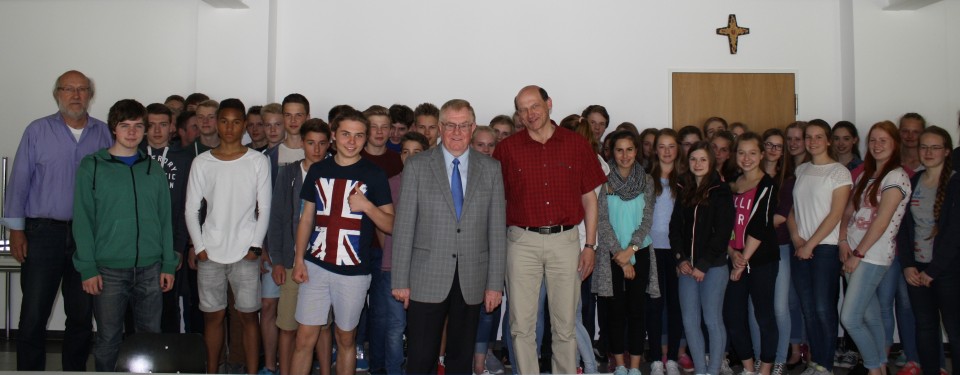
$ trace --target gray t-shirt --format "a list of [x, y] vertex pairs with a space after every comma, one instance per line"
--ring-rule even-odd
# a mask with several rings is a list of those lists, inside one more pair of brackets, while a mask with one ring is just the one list
[[915, 221], [914, 260], [923, 263], [928, 263], [932, 260], [933, 239], [929, 238], [935, 224], [933, 209], [936, 196], [936, 187], [931, 188], [920, 182], [910, 198], [910, 209]]

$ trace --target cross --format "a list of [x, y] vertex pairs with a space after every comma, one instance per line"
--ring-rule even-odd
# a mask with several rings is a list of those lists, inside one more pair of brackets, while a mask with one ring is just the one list
[[724, 28], [718, 28], [715, 32], [719, 35], [724, 35], [728, 37], [729, 43], [730, 54], [736, 54], [737, 52], [738, 36], [749, 34], [749, 28], [744, 28], [737, 25], [736, 14], [730, 14], [728, 18], [728, 26]]

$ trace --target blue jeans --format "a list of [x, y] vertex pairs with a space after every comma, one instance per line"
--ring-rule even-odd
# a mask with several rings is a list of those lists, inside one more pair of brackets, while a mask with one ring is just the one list
[[486, 354], [489, 344], [496, 341], [496, 335], [499, 330], [501, 314], [501, 307], [499, 306], [489, 313], [486, 312], [486, 308], [484, 304], [481, 304], [474, 352], [476, 354]]
[[889, 267], [877, 265], [861, 261], [852, 274], [846, 274], [848, 285], [842, 304], [841, 315], [841, 322], [857, 346], [863, 359], [864, 366], [868, 369], [878, 369], [882, 364], [885, 356], [884, 329], [880, 309], [881, 309], [877, 291]]
[[837, 304], [839, 296], [839, 278], [841, 266], [839, 259], [839, 249], [837, 245], [821, 245], [814, 247], [813, 259], [801, 260], [795, 257], [791, 257], [793, 283], [799, 297], [811, 353], [812, 361], [828, 370], [832, 370], [835, 351], [838, 327], [838, 318]]
[[370, 293], [371, 330], [377, 334], [370, 335], [370, 343], [368, 357], [371, 369], [385, 369], [387, 374], [401, 374], [404, 359], [403, 346], [403, 334], [406, 327], [406, 313], [402, 303], [393, 298], [391, 284], [391, 272], [377, 269], [372, 274]]
[[58, 289], [62, 292], [66, 317], [62, 356], [62, 367], [64, 371], [85, 371], [92, 338], [92, 317], [93, 307], [92, 296], [83, 291], [81, 277], [74, 267], [72, 257], [75, 251], [75, 245], [70, 224], [46, 219], [27, 219], [24, 226], [28, 245], [27, 258], [21, 266], [20, 282], [22, 294], [17, 340], [17, 371], [44, 371], [46, 362], [46, 328], [57, 294]]
[[97, 267], [104, 285], [101, 293], [93, 298], [94, 314], [97, 325], [96, 342], [93, 349], [96, 371], [101, 372], [110, 372], [115, 371], [120, 346], [123, 340], [124, 328], [124, 318], [128, 305], [132, 306], [135, 328], [136, 332], [159, 333], [162, 308], [162, 294], [159, 281], [160, 271], [160, 262], [150, 266], [120, 269]]
[[892, 264], [880, 284], [878, 295], [885, 334], [884, 343], [887, 348], [893, 344], [894, 322], [895, 324], [894, 307], [896, 315], [896, 322], [904, 354], [908, 361], [919, 362], [919, 357], [916, 340], [917, 336], [915, 317], [911, 306], [906, 283], [898, 256], [895, 256]]
[[584, 364], [583, 371], [586, 374], [594, 374], [598, 372], [597, 363], [592, 350], [592, 338], [589, 334], [584, 324], [582, 312], [584, 298], [584, 294], [581, 294], [581, 298], [578, 304], [577, 309], [575, 329], [577, 346], [577, 364], [582, 360]]
[[[516, 363], [516, 357], [513, 345], [512, 337], [510, 331], [509, 306], [509, 294], [503, 304], [505, 320], [503, 320], [502, 329], [502, 337], [503, 345], [507, 348], [509, 357], [512, 364], [511, 370], [514, 374], [518, 373], [519, 367]], [[538, 357], [539, 356], [544, 332], [544, 317], [546, 298], [546, 280], [542, 280], [541, 287], [538, 303], [538, 307], [537, 320], [535, 330]]]
[[[780, 245], [780, 259], [774, 294], [774, 313], [779, 334], [775, 359], [775, 363], [786, 363], [789, 345], [794, 337], [793, 335], [800, 336], [802, 330], [798, 303], [791, 304], [791, 299], [795, 299], [796, 292], [793, 287], [791, 276], [791, 259], [793, 251], [793, 245]], [[749, 300], [748, 316], [754, 353], [760, 353], [761, 334], [756, 319], [752, 300]], [[800, 337], [796, 337], [794, 343], [800, 343]], [[794, 312], [799, 318], [793, 319]]]
[[[729, 270], [727, 265], [710, 268], [707, 272], [702, 282], [698, 282], [691, 276], [683, 275], [679, 277], [678, 287], [683, 323], [686, 334], [688, 347], [695, 366], [695, 373], [700, 374], [719, 374], [727, 340], [722, 315], [725, 290], [729, 280]], [[709, 348], [712, 355], [708, 365], [705, 359], [705, 345], [701, 328], [701, 315], [709, 335]]]

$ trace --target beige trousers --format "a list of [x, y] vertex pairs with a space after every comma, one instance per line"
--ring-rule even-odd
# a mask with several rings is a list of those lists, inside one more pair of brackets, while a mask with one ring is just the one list
[[552, 335], [552, 372], [556, 374], [575, 374], [577, 369], [575, 328], [576, 308], [580, 295], [580, 281], [577, 269], [580, 251], [578, 233], [576, 229], [554, 234], [543, 235], [510, 225], [507, 235], [507, 287], [509, 302], [510, 329], [516, 355], [515, 363], [520, 374], [540, 374], [536, 346], [535, 330], [538, 308], [537, 304], [542, 280], [546, 279]]

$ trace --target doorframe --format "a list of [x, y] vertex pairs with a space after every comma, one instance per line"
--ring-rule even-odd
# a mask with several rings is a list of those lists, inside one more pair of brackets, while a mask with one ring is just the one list
[[776, 69], [772, 68], [768, 69], [762, 68], [669, 68], [666, 78], [668, 90], [667, 125], [672, 128], [673, 120], [673, 96], [672, 75], [675, 73], [731, 73], [735, 74], [742, 73], [754, 73], [765, 74], [778, 73], [789, 73], [794, 75], [795, 107], [796, 105], [795, 114], [799, 113], [800, 71], [797, 69]]

